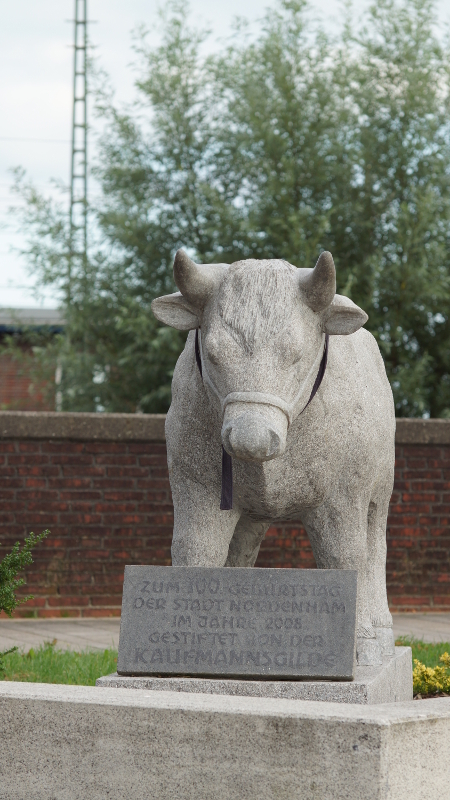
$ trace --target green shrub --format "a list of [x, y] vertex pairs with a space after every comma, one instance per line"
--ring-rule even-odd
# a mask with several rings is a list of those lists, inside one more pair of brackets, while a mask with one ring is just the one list
[[438, 665], [434, 668], [426, 666], [417, 659], [414, 659], [415, 666], [413, 672], [413, 687], [415, 695], [419, 694], [422, 696], [430, 696], [443, 693], [450, 693], [450, 655], [446, 652], [438, 659], [442, 662], [443, 666]]
[[46, 530], [37, 536], [32, 532], [25, 540], [24, 544], [21, 549], [19, 542], [16, 542], [11, 552], [4, 557], [0, 564], [0, 611], [5, 611], [10, 617], [18, 605], [32, 599], [31, 595], [18, 599], [15, 593], [18, 587], [22, 586], [25, 582], [25, 578], [17, 578], [17, 574], [33, 562], [31, 554], [31, 550], [46, 537], [49, 535], [50, 531]]
[[[25, 540], [24, 545], [21, 547], [19, 542], [16, 542], [11, 552], [6, 555], [0, 563], [0, 612], [3, 611], [10, 616], [18, 605], [32, 598], [32, 594], [22, 598], [17, 598], [16, 593], [17, 588], [25, 584], [25, 579], [17, 577], [18, 573], [32, 563], [31, 549], [49, 535], [50, 531], [46, 530], [37, 536], [32, 532]], [[18, 648], [12, 648], [9, 650], [0, 652], [0, 674], [3, 669], [3, 657], [14, 652]]]

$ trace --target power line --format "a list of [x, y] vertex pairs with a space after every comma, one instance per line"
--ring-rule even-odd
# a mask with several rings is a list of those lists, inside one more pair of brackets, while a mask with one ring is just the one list
[[[53, 187], [57, 189], [58, 189], [58, 186], [55, 187], [55, 184], [50, 181], [37, 181], [34, 185], [40, 186]], [[14, 181], [13, 178], [10, 182], [2, 181], [0, 181], [0, 186], [3, 187], [10, 187], [14, 186]]]
[[54, 139], [36, 138], [14, 137], [0, 137], [0, 141], [8, 142], [20, 142], [43, 143], [56, 143], [69, 144], [71, 140], [61, 139]]

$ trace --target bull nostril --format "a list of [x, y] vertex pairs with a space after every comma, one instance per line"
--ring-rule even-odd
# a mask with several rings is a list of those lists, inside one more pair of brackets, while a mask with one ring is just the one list
[[269, 432], [270, 437], [270, 441], [269, 450], [270, 455], [275, 454], [279, 454], [281, 450], [281, 440], [279, 435], [275, 431], [271, 430]]

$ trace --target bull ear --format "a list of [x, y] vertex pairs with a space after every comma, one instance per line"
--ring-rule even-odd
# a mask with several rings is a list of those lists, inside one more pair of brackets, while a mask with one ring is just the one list
[[154, 299], [151, 304], [151, 308], [156, 318], [161, 322], [176, 329], [184, 331], [196, 329], [200, 326], [200, 321], [194, 309], [183, 296], [180, 292], [179, 292]]
[[348, 335], [354, 333], [366, 323], [368, 319], [368, 315], [348, 298], [344, 296], [335, 295], [334, 299], [323, 315], [323, 325], [324, 331], [330, 335]]

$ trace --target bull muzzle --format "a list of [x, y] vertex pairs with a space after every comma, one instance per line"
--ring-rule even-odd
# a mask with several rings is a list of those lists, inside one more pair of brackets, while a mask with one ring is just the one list
[[270, 406], [253, 405], [245, 403], [234, 403], [228, 405], [225, 410], [222, 431], [222, 442], [225, 449], [231, 456], [243, 461], [262, 462], [276, 458], [284, 453], [286, 446], [286, 441], [288, 422], [286, 416], [280, 409]]

